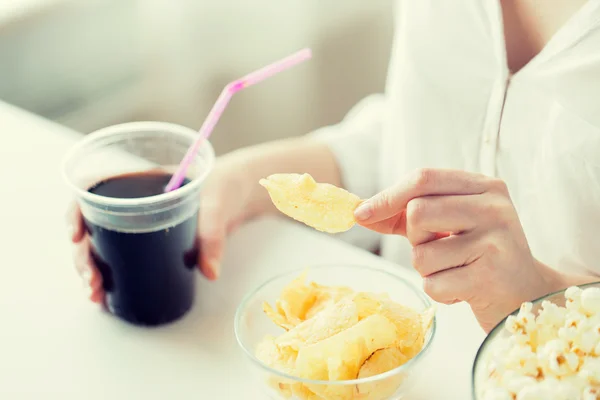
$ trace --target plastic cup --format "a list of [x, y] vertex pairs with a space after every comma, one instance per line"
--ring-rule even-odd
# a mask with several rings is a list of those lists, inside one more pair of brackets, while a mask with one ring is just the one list
[[214, 151], [209, 142], [204, 142], [187, 172], [185, 185], [169, 193], [163, 193], [160, 186], [167, 183], [189, 147], [197, 137], [197, 131], [178, 125], [159, 122], [136, 122], [111, 126], [89, 134], [71, 149], [64, 162], [63, 173], [68, 184], [72, 189], [82, 212], [90, 243], [90, 256], [100, 271], [106, 296], [104, 303], [109, 312], [133, 324], [151, 326], [169, 323], [179, 319], [189, 311], [193, 303], [195, 292], [195, 267], [199, 250], [197, 235], [199, 203], [201, 187], [214, 164]]

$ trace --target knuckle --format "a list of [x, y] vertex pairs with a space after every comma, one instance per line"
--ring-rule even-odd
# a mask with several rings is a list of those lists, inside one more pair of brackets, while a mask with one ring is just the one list
[[426, 250], [425, 246], [420, 245], [412, 248], [411, 255], [411, 261], [414, 268], [421, 273], [426, 264]]
[[433, 278], [425, 278], [423, 282], [423, 289], [426, 294], [436, 302], [445, 303], [449, 301], [453, 299], [447, 299], [446, 293], [442, 290], [440, 285], [437, 279]]
[[491, 193], [492, 192], [508, 195], [509, 192], [508, 187], [505, 181], [500, 179], [491, 179], [489, 183]]
[[493, 221], [497, 225], [503, 225], [509, 222], [511, 218], [514, 213], [514, 209], [511, 203], [503, 199], [496, 201], [490, 201], [483, 204], [483, 214], [486, 215], [489, 220]]
[[436, 290], [435, 285], [436, 286], [432, 278], [425, 278], [423, 281], [423, 289], [425, 293], [433, 299], [436, 300], [437, 291]]
[[415, 172], [414, 181], [414, 185], [416, 189], [424, 189], [428, 187], [433, 183], [435, 176], [435, 170], [428, 168], [419, 169]]
[[486, 255], [491, 256], [496, 256], [500, 254], [501, 253], [501, 249], [499, 245], [493, 240], [489, 240], [484, 243], [484, 251]]
[[410, 200], [407, 206], [406, 212], [406, 216], [408, 224], [412, 226], [420, 226], [423, 222], [426, 216], [428, 210], [427, 201], [421, 198]]

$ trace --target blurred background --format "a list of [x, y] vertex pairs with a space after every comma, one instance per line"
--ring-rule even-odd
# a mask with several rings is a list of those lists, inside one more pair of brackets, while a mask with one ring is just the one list
[[243, 146], [278, 138], [302, 134], [321, 126], [338, 122], [353, 104], [366, 95], [383, 89], [392, 36], [392, 0], [365, 1], [361, 0], [327, 1], [314, 0], [0, 0], [0, 99], [85, 133], [115, 123], [137, 120], [163, 120], [198, 128], [226, 82], [305, 47], [312, 47], [313, 60], [236, 95], [218, 125], [211, 140], [219, 154]]

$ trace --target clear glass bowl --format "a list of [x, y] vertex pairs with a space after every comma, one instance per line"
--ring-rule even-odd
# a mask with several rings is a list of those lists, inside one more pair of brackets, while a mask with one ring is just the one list
[[[271, 399], [314, 399], [297, 393], [296, 388], [306, 385], [346, 386], [345, 397], [338, 397], [337, 400], [396, 400], [401, 398], [414, 379], [418, 364], [428, 350], [435, 335], [436, 323], [434, 319], [421, 352], [403, 365], [385, 373], [367, 378], [341, 381], [324, 381], [305, 379], [289, 375], [271, 368], [259, 360], [255, 355], [256, 346], [267, 335], [279, 335], [284, 332], [272, 323], [264, 313], [262, 305], [265, 301], [273, 304], [285, 286], [307, 270], [307, 282], [314, 281], [322, 285], [345, 286], [357, 291], [389, 294], [392, 300], [421, 312], [430, 307], [431, 303], [427, 296], [418, 288], [408, 281], [392, 273], [370, 267], [344, 264], [316, 266], [284, 273], [268, 280], [246, 296], [238, 308], [235, 318], [235, 334], [239, 345], [249, 360], [249, 365], [255, 381], [259, 383]], [[356, 388], [366, 384], [372, 395], [359, 394]]]
[[[476, 355], [472, 370], [472, 395], [473, 399], [477, 400], [481, 399], [480, 393], [482, 385], [486, 378], [485, 373], [485, 361], [490, 350], [495, 340], [507, 337], [511, 334], [504, 328], [508, 316], [503, 320], [490, 332], [481, 345]], [[541, 308], [542, 302], [546, 300], [551, 302], [561, 307], [565, 307], [565, 299], [564, 295], [566, 288], [560, 291], [551, 293], [536, 300], [532, 301], [532, 311], [536, 316]], [[582, 289], [590, 287], [600, 287], [600, 282], [596, 282], [583, 285], [577, 285]], [[511, 315], [517, 315], [519, 311], [517, 308]]]

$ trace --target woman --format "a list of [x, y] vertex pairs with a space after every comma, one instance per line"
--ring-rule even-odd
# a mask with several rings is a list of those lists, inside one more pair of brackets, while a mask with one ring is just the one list
[[[424, 278], [424, 290], [435, 300], [445, 303], [467, 301], [486, 332], [522, 302], [571, 285], [595, 280], [600, 270], [600, 248], [594, 244], [594, 228], [600, 225], [600, 113], [596, 112], [600, 89], [600, 0], [460, 0], [449, 2], [432, 0], [398, 1], [395, 36], [386, 93], [363, 100], [339, 125], [324, 128], [304, 137], [279, 141], [239, 150], [220, 158], [203, 194], [200, 219], [201, 271], [210, 279], [216, 279], [227, 234], [250, 218], [276, 211], [257, 180], [272, 173], [308, 172], [318, 180], [341, 186], [369, 200], [356, 210], [356, 218], [363, 227], [385, 234], [380, 241], [381, 255], [402, 264], [411, 263]], [[102, 301], [101, 277], [91, 263], [80, 214], [76, 209], [71, 219], [74, 225], [72, 239], [77, 247], [76, 265], [90, 286], [90, 299]]]

